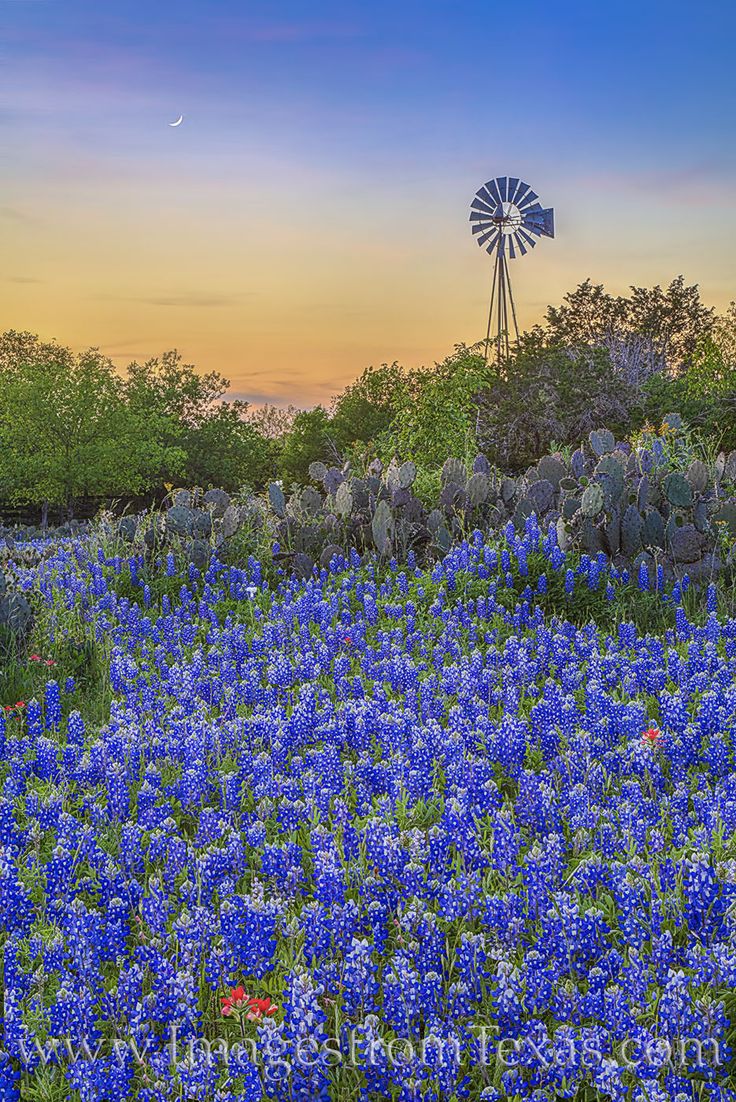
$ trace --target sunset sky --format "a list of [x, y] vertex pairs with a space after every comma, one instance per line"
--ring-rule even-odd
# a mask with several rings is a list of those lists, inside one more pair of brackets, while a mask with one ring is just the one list
[[461, 2], [190, 2], [119, 3], [0, 0], [0, 329], [28, 330], [77, 350], [96, 345], [119, 366], [176, 348], [201, 370], [219, 370], [231, 380], [232, 394], [259, 403], [310, 405], [328, 400], [369, 365], [396, 360], [408, 367], [429, 364], [484, 335], [492, 268], [470, 234], [467, 208], [479, 184], [496, 175], [522, 176], [555, 211], [557, 236], [510, 266], [521, 324], [530, 325], [586, 276], [620, 293], [632, 284], [666, 284], [681, 271], [719, 311], [736, 295], [736, 87], [732, 71], [736, 8], [731, 2]]

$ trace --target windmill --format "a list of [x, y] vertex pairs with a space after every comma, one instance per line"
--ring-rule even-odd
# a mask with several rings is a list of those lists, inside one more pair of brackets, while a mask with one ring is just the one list
[[503, 176], [490, 180], [478, 189], [471, 205], [470, 221], [479, 246], [495, 257], [485, 350], [485, 359], [487, 363], [492, 321], [495, 309], [497, 338], [497, 363], [509, 355], [509, 321], [512, 321], [517, 341], [519, 336], [507, 260], [523, 255], [536, 244], [536, 238], [541, 236], [554, 237], [554, 213], [552, 208], [544, 209], [538, 201], [538, 195], [525, 183], [517, 178]]

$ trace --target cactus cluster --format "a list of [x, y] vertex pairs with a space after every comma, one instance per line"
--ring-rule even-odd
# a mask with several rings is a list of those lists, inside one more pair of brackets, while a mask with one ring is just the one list
[[[612, 434], [604, 430], [591, 433], [586, 444], [572, 454], [569, 472], [557, 457], [546, 457], [526, 474], [524, 492], [517, 505], [517, 517], [533, 510], [541, 517], [552, 513], [556, 519], [558, 543], [564, 550], [576, 548], [593, 555], [603, 550], [612, 560], [634, 566], [657, 559], [674, 574], [688, 572], [691, 577], [710, 574], [719, 569], [715, 520], [724, 520], [732, 525], [731, 536], [736, 536], [732, 521], [733, 508], [724, 499], [724, 480], [732, 481], [736, 471], [736, 453], [719, 458], [712, 473], [700, 459], [693, 459], [684, 470], [674, 470], [660, 448], [634, 447], [625, 442], [616, 442]], [[541, 498], [550, 501], [547, 511], [535, 508]]]
[[131, 543], [141, 540], [147, 549], [153, 552], [169, 546], [182, 546], [189, 561], [199, 568], [205, 568], [209, 563], [213, 548], [221, 552], [247, 519], [253, 517], [257, 511], [253, 505], [237, 506], [226, 491], [216, 488], [203, 492], [199, 487], [192, 490], [181, 489], [174, 492], [167, 507], [155, 514], [127, 515], [117, 521], [116, 530], [118, 536], [126, 542]]
[[271, 483], [264, 497], [254, 497], [245, 505], [235, 505], [223, 490], [176, 491], [166, 511], [154, 517], [123, 517], [117, 531], [127, 540], [142, 539], [151, 550], [172, 541], [184, 546], [193, 564], [206, 566], [213, 548], [222, 550], [248, 517], [267, 529], [277, 545], [275, 562], [300, 576], [308, 576], [316, 566], [327, 567], [335, 556], [348, 558], [353, 551], [403, 560], [411, 550], [423, 561], [442, 556], [454, 542], [476, 528], [489, 532], [513, 521], [518, 530], [532, 513], [546, 526], [554, 522], [560, 547], [593, 555], [602, 551], [618, 564], [636, 567], [642, 560], [662, 562], [672, 574], [710, 575], [719, 569], [717, 521], [727, 525], [731, 539], [736, 541], [736, 499], [731, 495], [736, 479], [736, 452], [719, 456], [712, 470], [695, 458], [678, 470], [656, 439], [650, 448], [617, 441], [607, 428], [591, 432], [588, 438], [567, 460], [559, 453], [544, 456], [521, 476], [510, 477], [492, 467], [486, 457], [479, 454], [471, 464], [449, 457], [441, 470], [439, 499], [428, 508], [414, 491], [417, 474], [415, 463], [373, 460], [363, 474], [317, 461], [308, 468], [313, 484], [285, 493], [280, 483]]
[[672, 469], [672, 461], [655, 440], [653, 447], [637, 447], [618, 441], [608, 429], [595, 430], [567, 461], [558, 453], [544, 456], [521, 476], [512, 479], [492, 467], [485, 456], [479, 454], [471, 465], [450, 457], [442, 468], [439, 501], [428, 510], [411, 490], [417, 474], [413, 463], [392, 461], [385, 469], [376, 459], [362, 478], [349, 470], [312, 463], [310, 475], [324, 490], [315, 496], [311, 487], [283, 502], [280, 534], [284, 537], [284, 556], [290, 547], [297, 547], [302, 572], [319, 560], [324, 567], [338, 550], [345, 555], [352, 549], [402, 557], [411, 547], [429, 557], [446, 552], [453, 541], [476, 527], [486, 530], [502, 527], [511, 519], [518, 529], [533, 512], [544, 525], [555, 521], [560, 546], [593, 554], [603, 551], [616, 563], [636, 567], [641, 560], [661, 562], [672, 574], [709, 575], [721, 567], [717, 552], [716, 521], [727, 523], [730, 537], [736, 541], [736, 501], [730, 495], [736, 479], [736, 452], [719, 456], [712, 471], [700, 459], [692, 459], [682, 470]]

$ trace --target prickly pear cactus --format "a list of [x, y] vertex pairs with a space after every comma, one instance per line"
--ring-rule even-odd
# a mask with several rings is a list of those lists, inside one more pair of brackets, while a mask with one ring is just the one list
[[286, 512], [286, 500], [282, 488], [276, 482], [271, 482], [268, 488], [268, 494], [270, 503], [275, 513], [280, 517], [284, 517]]
[[394, 522], [390, 507], [386, 500], [378, 501], [371, 523], [372, 534], [376, 548], [381, 555], [389, 555], [392, 549]]
[[624, 468], [619, 460], [612, 454], [605, 454], [596, 465], [594, 476], [603, 491], [606, 506], [610, 508], [614, 507], [618, 504], [624, 489]]
[[414, 483], [416, 476], [416, 466], [413, 461], [409, 460], [401, 465], [398, 471], [398, 481], [401, 489], [409, 489]]
[[475, 472], [468, 480], [465, 488], [468, 501], [472, 508], [477, 508], [486, 502], [489, 492], [489, 479], [487, 474], [480, 472]]
[[466, 478], [465, 467], [461, 460], [450, 456], [445, 462], [442, 468], [441, 475], [441, 482], [443, 486], [453, 483], [459, 485], [464, 485]]
[[345, 518], [349, 516], [353, 507], [353, 495], [349, 483], [343, 481], [337, 489], [335, 496], [335, 508], [340, 517]]
[[540, 478], [529, 486], [527, 492], [527, 497], [530, 501], [534, 512], [539, 516], [543, 516], [552, 507], [554, 500], [554, 488], [551, 482], [546, 479]]
[[686, 478], [694, 492], [702, 493], [706, 490], [708, 483], [708, 470], [705, 464], [702, 460], [696, 459], [690, 464], [686, 474]]
[[628, 506], [623, 515], [621, 522], [621, 550], [624, 556], [631, 559], [641, 550], [641, 541], [642, 519], [637, 507], [633, 504]]
[[673, 471], [664, 478], [663, 487], [665, 495], [670, 504], [680, 508], [688, 508], [692, 505], [693, 501], [692, 487], [684, 475], [677, 471]]
[[553, 455], [549, 455], [541, 458], [537, 465], [537, 471], [540, 480], [546, 480], [552, 484], [555, 491], [559, 488], [561, 480], [567, 476], [567, 469], [564, 463], [557, 457]]
[[597, 483], [590, 483], [583, 492], [580, 506], [583, 516], [587, 518], [592, 518], [597, 516], [602, 512], [604, 505], [604, 493], [602, 487]]
[[592, 449], [595, 454], [600, 457], [615, 450], [616, 441], [614, 435], [610, 430], [603, 428], [604, 429], [593, 430], [589, 435], [589, 441]]
[[328, 469], [324, 463], [320, 461], [313, 461], [308, 468], [310, 477], [317, 482], [324, 482]]

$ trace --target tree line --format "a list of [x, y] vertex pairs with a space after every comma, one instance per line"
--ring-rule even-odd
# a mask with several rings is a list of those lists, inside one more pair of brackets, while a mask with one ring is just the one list
[[591, 428], [604, 424], [622, 436], [671, 412], [680, 412], [688, 424], [719, 447], [736, 448], [736, 303], [721, 317], [702, 303], [697, 285], [687, 286], [680, 275], [665, 289], [632, 287], [628, 295], [616, 296], [587, 280], [546, 312], [545, 321], [524, 334], [509, 359], [498, 365], [493, 348], [486, 363], [483, 344], [455, 346], [453, 353], [431, 367], [408, 370], [396, 363], [369, 367], [328, 405], [307, 409], [254, 408], [246, 402], [226, 398], [230, 382], [217, 372], [200, 373], [173, 350], [119, 372], [97, 347], [78, 353], [32, 334], [10, 330], [0, 335], [0, 501], [72, 509], [79, 498], [147, 494], [170, 484], [257, 490], [276, 477], [288, 485], [306, 482], [312, 461], [360, 466], [374, 457], [412, 459], [430, 481], [449, 455], [461, 457], [482, 450], [502, 468], [521, 469], [555, 446], [577, 443]]

